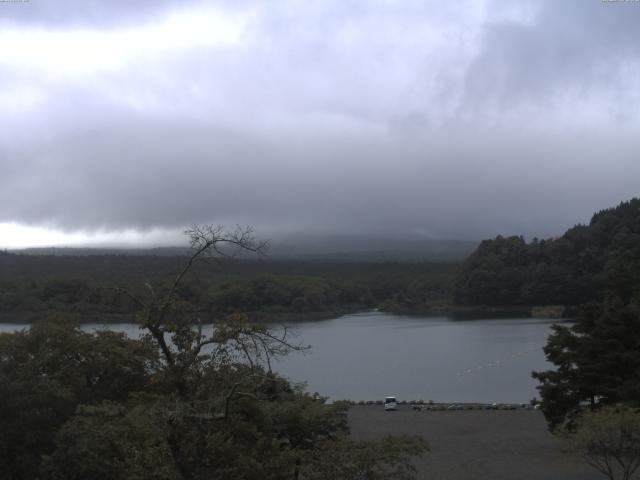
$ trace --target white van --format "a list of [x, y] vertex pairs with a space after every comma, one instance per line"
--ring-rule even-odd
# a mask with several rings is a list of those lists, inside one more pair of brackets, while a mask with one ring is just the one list
[[390, 396], [389, 397], [385, 397], [384, 403], [384, 407], [385, 411], [397, 410], [397, 404], [396, 397]]

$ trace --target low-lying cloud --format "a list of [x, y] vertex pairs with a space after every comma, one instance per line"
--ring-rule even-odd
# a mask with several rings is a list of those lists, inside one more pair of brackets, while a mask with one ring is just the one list
[[[178, 9], [162, 2], [129, 9], [118, 2], [101, 7], [99, 19], [85, 1], [75, 13], [55, 13], [39, 4], [13, 6], [0, 36], [18, 43], [37, 31], [41, 42], [0, 57], [0, 222], [45, 226], [66, 231], [173, 230], [194, 222], [249, 223], [267, 232], [420, 233], [435, 238], [478, 239], [500, 233], [551, 236], [588, 217], [592, 212], [638, 194], [640, 164], [637, 160], [640, 95], [634, 85], [640, 71], [640, 4], [592, 1], [524, 2], [506, 8], [502, 2], [292, 2], [193, 2]], [[124, 32], [141, 44], [104, 46]], [[52, 48], [47, 61], [39, 62], [37, 47]], [[174, 43], [162, 35], [183, 32]]]

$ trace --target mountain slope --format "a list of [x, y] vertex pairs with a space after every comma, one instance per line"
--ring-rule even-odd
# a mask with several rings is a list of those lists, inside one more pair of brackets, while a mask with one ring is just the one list
[[550, 304], [579, 305], [586, 302], [600, 300], [606, 296], [615, 296], [625, 303], [632, 297], [640, 292], [640, 199], [634, 198], [615, 207], [600, 211], [593, 215], [589, 225], [578, 225], [568, 230], [562, 237], [545, 240], [535, 239], [528, 244], [522, 237], [498, 237], [492, 240], [485, 240], [464, 262], [456, 279], [454, 289], [454, 302], [463, 305], [517, 305]]

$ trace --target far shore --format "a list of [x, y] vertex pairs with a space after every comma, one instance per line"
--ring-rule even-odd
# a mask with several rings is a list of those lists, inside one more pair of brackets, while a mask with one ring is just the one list
[[[350, 311], [343, 311], [312, 312], [300, 313], [267, 313], [251, 312], [247, 315], [251, 321], [258, 323], [290, 323], [333, 319], [347, 314], [358, 313], [363, 310], [356, 310]], [[53, 313], [77, 318], [79, 324], [111, 324], [138, 323], [136, 314], [83, 313], [59, 311]], [[52, 314], [45, 312], [0, 312], [0, 324], [14, 323], [27, 325], [37, 321], [44, 320]], [[217, 315], [209, 314], [199, 314], [203, 323], [211, 323], [230, 314], [228, 313], [221, 313]]]
[[[376, 309], [348, 308], [314, 312], [268, 312], [254, 311], [247, 314], [250, 320], [259, 323], [293, 323], [334, 319], [343, 315], [372, 312], [372, 311], [394, 315], [434, 317], [449, 317], [462, 320], [475, 320], [495, 318], [528, 318], [567, 319], [569, 314], [574, 312], [571, 307], [555, 306], [467, 306], [440, 305], [420, 310], [392, 309], [388, 310]], [[130, 323], [137, 323], [135, 313], [84, 313], [59, 311], [52, 314], [76, 316], [80, 324], [96, 323], [107, 324]], [[48, 312], [16, 311], [18, 312], [0, 312], [0, 323], [28, 324], [45, 319], [52, 313]], [[214, 314], [206, 313], [200, 314], [203, 322], [210, 323], [229, 314], [229, 312]]]
[[415, 309], [391, 308], [387, 312], [400, 315], [421, 316], [449, 316], [453, 318], [462, 319], [503, 318], [542, 318], [565, 319], [571, 317], [575, 312], [575, 307], [568, 307], [560, 305], [506, 305], [500, 306], [440, 304], [442, 305], [428, 305], [423, 308]]

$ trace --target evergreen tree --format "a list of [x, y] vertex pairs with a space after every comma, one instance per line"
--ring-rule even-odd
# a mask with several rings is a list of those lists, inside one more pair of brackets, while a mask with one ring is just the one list
[[602, 405], [622, 403], [640, 406], [640, 303], [637, 299], [624, 307], [616, 299], [603, 304], [584, 307], [576, 323], [571, 327], [556, 325], [544, 349], [548, 360], [556, 366], [556, 370], [534, 372], [533, 376], [541, 382], [539, 389], [542, 399], [542, 408], [551, 429], [566, 424], [570, 429], [581, 408], [588, 407], [593, 409]]

